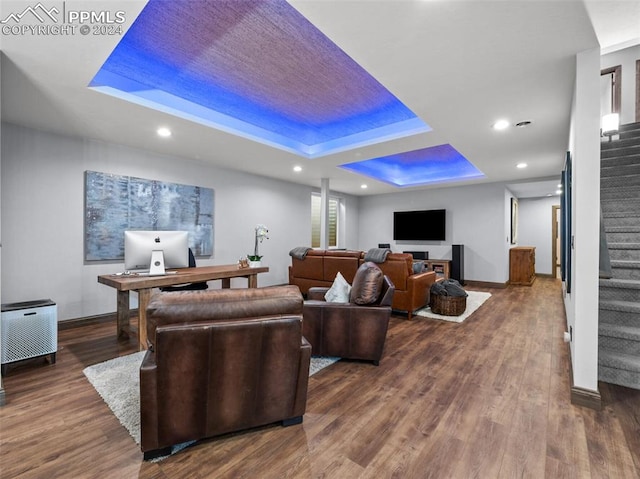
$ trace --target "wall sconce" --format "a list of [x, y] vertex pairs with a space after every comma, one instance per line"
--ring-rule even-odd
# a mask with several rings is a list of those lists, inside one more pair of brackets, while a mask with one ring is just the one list
[[611, 136], [618, 134], [619, 130], [619, 113], [611, 113], [602, 116], [602, 123], [601, 121], [602, 129], [602, 136], [608, 136], [611, 140]]

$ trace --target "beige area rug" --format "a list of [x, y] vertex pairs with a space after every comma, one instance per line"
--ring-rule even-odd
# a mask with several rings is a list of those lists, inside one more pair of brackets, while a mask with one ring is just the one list
[[[146, 351], [141, 351], [129, 355], [123, 356], [87, 367], [82, 371], [87, 378], [120, 422], [127, 430], [137, 444], [140, 444], [139, 385], [139, 370]], [[310, 376], [336, 362], [340, 358], [316, 357], [311, 357]], [[181, 450], [194, 442], [173, 446], [172, 455]], [[156, 461], [164, 459], [169, 456], [165, 456], [152, 460]]]
[[437, 319], [452, 322], [460, 323], [466, 320], [470, 316], [486, 301], [491, 297], [491, 293], [485, 292], [467, 291], [468, 295], [467, 300], [467, 305], [464, 313], [458, 316], [446, 316], [433, 313], [429, 307], [424, 308], [414, 313], [414, 315], [433, 319]]

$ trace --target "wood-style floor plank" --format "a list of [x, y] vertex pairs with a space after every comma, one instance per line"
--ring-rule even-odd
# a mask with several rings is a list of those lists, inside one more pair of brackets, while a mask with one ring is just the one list
[[134, 478], [155, 479], [178, 478], [368, 478], [566, 478], [640, 478], [640, 391], [600, 383], [604, 407], [598, 412], [570, 404], [570, 359], [567, 345], [562, 341], [565, 320], [560, 282], [539, 277], [533, 286], [482, 290], [492, 292], [492, 298], [464, 323], [458, 324], [415, 317], [410, 321], [400, 315], [392, 317], [381, 366], [355, 361], [340, 361], [310, 378], [307, 411], [302, 425], [285, 428], [275, 425], [204, 440], [159, 463], [144, 462], [139, 448], [82, 374], [83, 367], [136, 351], [135, 339], [117, 341], [114, 322], [95, 323], [60, 331], [57, 363], [52, 365], [39, 358], [12, 366], [3, 381], [7, 404], [0, 409], [0, 478]]

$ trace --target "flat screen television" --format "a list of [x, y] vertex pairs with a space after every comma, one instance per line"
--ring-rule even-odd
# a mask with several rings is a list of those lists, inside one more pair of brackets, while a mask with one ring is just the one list
[[445, 241], [446, 219], [446, 209], [439, 209], [437, 210], [401, 211], [394, 212], [394, 229], [393, 236], [394, 240], [415, 241]]
[[165, 268], [184, 268], [189, 266], [188, 231], [137, 231], [129, 230], [124, 232], [124, 246], [125, 270], [143, 270], [148, 271], [150, 275], [161, 275], [166, 274]]

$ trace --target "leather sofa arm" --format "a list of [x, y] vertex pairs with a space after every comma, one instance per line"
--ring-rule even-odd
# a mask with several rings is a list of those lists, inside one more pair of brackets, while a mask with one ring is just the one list
[[436, 280], [436, 273], [432, 271], [415, 274], [408, 277], [408, 290], [411, 296], [412, 300], [411, 304], [428, 304], [430, 297], [430, 287]]
[[313, 300], [324, 301], [324, 297], [327, 292], [330, 288], [326, 287], [310, 287], [307, 294], [307, 299], [309, 300]]
[[369, 305], [358, 305], [351, 303], [345, 303], [327, 302], [323, 300], [307, 300], [304, 304], [305, 315], [310, 309], [327, 308], [335, 309], [336, 311], [343, 310], [355, 310], [357, 314], [366, 315], [369, 319], [378, 315], [382, 317], [390, 314], [391, 308], [390, 306], [382, 306], [377, 304]]
[[429, 287], [436, 281], [436, 273], [433, 271], [427, 271], [421, 273], [413, 274], [408, 277], [408, 283], [413, 286], [414, 285], [421, 285], [419, 286], [425, 285]]
[[157, 421], [158, 407], [157, 369], [155, 355], [154, 351], [147, 351], [144, 357], [140, 370], [140, 403], [146, 407], [140, 407], [141, 436], [140, 441], [142, 450], [153, 450], [159, 448], [158, 435], [158, 423]]
[[307, 396], [309, 377], [310, 363], [312, 352], [312, 346], [303, 335], [301, 341], [300, 353], [299, 372], [296, 391], [293, 408], [293, 416], [301, 416], [305, 413], [306, 409]]

